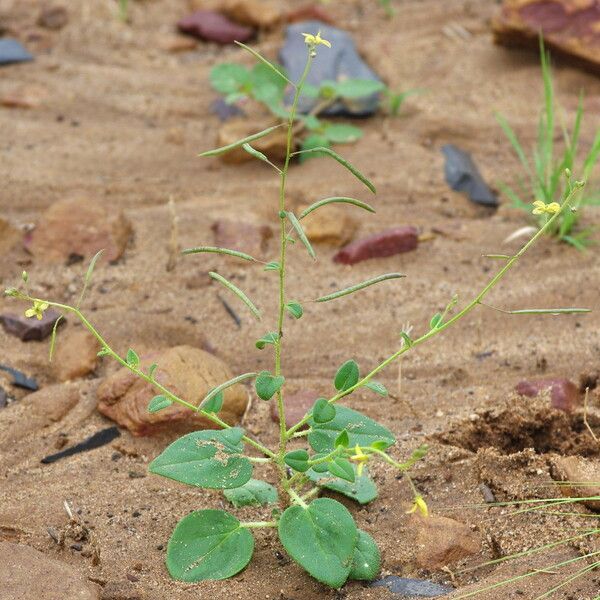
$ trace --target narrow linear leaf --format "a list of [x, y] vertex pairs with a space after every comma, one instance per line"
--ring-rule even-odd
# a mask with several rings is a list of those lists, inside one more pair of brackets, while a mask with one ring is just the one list
[[182, 251], [182, 255], [187, 255], [201, 253], [215, 253], [228, 255], [236, 257], [245, 260], [253, 262], [258, 262], [253, 257], [246, 253], [230, 249], [218, 247], [204, 246], [197, 247], [186, 249]]
[[555, 315], [562, 314], [573, 314], [588, 313], [593, 311], [587, 308], [568, 308], [546, 309], [530, 309], [508, 310], [499, 309], [494, 307], [495, 309], [507, 314], [551, 314]]
[[158, 367], [159, 366], [155, 363], [152, 363], [148, 370], [148, 376], [152, 379], [156, 370]]
[[413, 341], [409, 334], [405, 331], [401, 331], [400, 336], [401, 336], [405, 346], [409, 348], [413, 345]]
[[242, 147], [247, 153], [256, 158], [274, 167], [277, 171], [281, 172], [281, 170], [272, 163], [265, 154], [259, 151], [254, 148], [248, 143], [243, 143]]
[[269, 67], [282, 79], [286, 82], [294, 87], [296, 87], [294, 83], [289, 80], [276, 65], [272, 63], [264, 57], [259, 53], [250, 47], [238, 41], [235, 41], [235, 45], [236, 44], [244, 49], [254, 56], [257, 59]]
[[217, 273], [213, 272], [209, 272], [209, 276], [223, 285], [238, 297], [249, 309], [256, 318], [259, 322], [262, 318], [258, 309], [248, 297], [239, 288]]
[[202, 404], [201, 408], [204, 412], [217, 414], [221, 409], [223, 405], [224, 399], [224, 395], [222, 391], [221, 391], [214, 395], [207, 401]]
[[152, 399], [148, 405], [148, 413], [155, 413], [159, 411], [172, 405], [174, 403], [163, 395], [157, 395]]
[[398, 273], [388, 273], [365, 281], [355, 285], [319, 298], [314, 301], [319, 302], [325, 302], [345, 296], [370, 286], [387, 280], [396, 279], [406, 277], [406, 275]]
[[315, 210], [325, 205], [335, 203], [344, 203], [353, 205], [372, 213], [376, 212], [373, 207], [366, 203], [356, 199], [348, 197], [330, 197], [317, 201], [308, 207], [300, 214], [299, 219], [301, 220]]
[[257, 374], [254, 372], [250, 372], [235, 377], [219, 385], [211, 390], [205, 397], [200, 404], [199, 409], [207, 410], [209, 409], [204, 406], [208, 403], [215, 397], [226, 389], [246, 379], [253, 378]]
[[280, 267], [279, 262], [275, 261], [273, 261], [266, 264], [263, 270], [266, 271], [279, 271]]
[[90, 262], [84, 278], [84, 285], [76, 305], [77, 309], [81, 305], [92, 277], [96, 264], [98, 260], [101, 256], [105, 249], [101, 249], [93, 257]]
[[225, 153], [246, 143], [249, 143], [266, 136], [276, 129], [282, 126], [282, 124], [278, 124], [259, 132], [222, 147], [200, 153], [198, 156], [202, 157], [215, 156]]
[[299, 221], [295, 215], [289, 210], [286, 214], [290, 222], [298, 235], [299, 238], [302, 242], [306, 248], [310, 256], [314, 259], [316, 259], [316, 255]]
[[347, 169], [369, 189], [372, 193], [376, 193], [376, 189], [372, 182], [349, 162], [331, 149], [323, 146], [319, 147], [316, 147], [295, 152], [294, 155], [301, 154], [320, 153], [328, 155]]

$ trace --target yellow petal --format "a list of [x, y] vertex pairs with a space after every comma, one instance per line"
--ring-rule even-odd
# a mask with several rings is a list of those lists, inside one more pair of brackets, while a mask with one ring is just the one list
[[543, 208], [546, 206], [544, 202], [541, 200], [537, 200], [533, 202], [533, 206], [537, 208]]
[[546, 206], [546, 212], [550, 213], [551, 214], [555, 214], [560, 211], [560, 204], [556, 202], [553, 202]]
[[29, 309], [25, 311], [25, 316], [26, 318], [30, 318], [36, 315], [36, 311], [33, 309]]
[[534, 208], [532, 212], [532, 214], [536, 215], [540, 215], [544, 213], [545, 211], [545, 209], [543, 208]]

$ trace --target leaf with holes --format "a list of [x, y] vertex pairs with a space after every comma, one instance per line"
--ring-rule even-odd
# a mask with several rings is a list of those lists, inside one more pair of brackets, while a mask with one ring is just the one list
[[254, 479], [251, 479], [242, 486], [236, 488], [224, 490], [224, 494], [228, 501], [236, 508], [247, 506], [265, 506], [277, 502], [278, 496], [277, 491], [275, 487], [266, 482]]
[[248, 529], [241, 526], [240, 522], [233, 515], [221, 510], [203, 510], [192, 512], [179, 521], [168, 543], [166, 563], [169, 572], [174, 579], [189, 582], [196, 582], [206, 580], [219, 580], [231, 577], [246, 567], [252, 557], [254, 546], [254, 540]]
[[357, 444], [362, 447], [369, 446], [375, 442], [379, 442], [386, 448], [394, 444], [396, 440], [394, 436], [389, 430], [363, 414], [343, 406], [337, 406], [334, 419], [326, 423], [317, 423], [312, 416], [308, 422], [310, 428], [308, 436], [308, 441], [315, 452], [329, 452], [333, 450], [335, 441], [340, 433], [345, 429], [349, 436], [349, 446], [353, 447]]
[[321, 582], [334, 588], [339, 588], [345, 583], [351, 571], [354, 552], [358, 537], [358, 532], [350, 512], [340, 503], [328, 498], [318, 498], [306, 506], [293, 505], [285, 510], [279, 522], [279, 537], [287, 553], [312, 576]]
[[236, 427], [231, 429], [195, 431], [180, 438], [171, 444], [156, 458], [149, 465], [150, 472], [193, 486], [218, 489], [234, 488], [243, 485], [251, 478], [253, 467], [249, 459], [241, 455], [243, 448], [242, 439], [244, 430]]

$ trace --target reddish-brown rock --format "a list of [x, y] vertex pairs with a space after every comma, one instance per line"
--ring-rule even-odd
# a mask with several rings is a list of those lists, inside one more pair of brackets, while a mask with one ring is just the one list
[[0, 218], [0, 253], [4, 254], [4, 253], [9, 251], [13, 246], [15, 246], [20, 237], [17, 229], [10, 224], [7, 220]]
[[42, 6], [42, 8], [38, 17], [37, 23], [42, 27], [53, 30], [58, 30], [65, 26], [68, 22], [68, 15], [67, 11], [63, 6], [55, 5], [56, 6], [48, 5]]
[[353, 242], [340, 250], [333, 258], [334, 262], [346, 264], [354, 264], [372, 258], [386, 257], [416, 249], [418, 242], [418, 233], [417, 229], [411, 226], [400, 226], [383, 231]]
[[100, 348], [99, 344], [95, 337], [87, 330], [82, 328], [69, 328], [64, 334], [59, 336], [56, 343], [56, 349], [53, 361], [55, 371], [59, 380], [66, 381], [82, 377], [90, 373], [95, 369], [98, 359], [97, 354]]
[[2, 598], [8, 600], [30, 600], [34, 598], [40, 600], [100, 600], [100, 587], [88, 581], [85, 570], [76, 568], [66, 563], [47, 556], [34, 548], [24, 545], [0, 541], [0, 590]]
[[249, 40], [253, 36], [254, 32], [253, 28], [246, 27], [233, 22], [227, 17], [219, 12], [207, 10], [199, 10], [185, 17], [179, 21], [177, 25], [179, 30], [183, 33], [190, 35], [209, 41], [213, 41], [222, 44], [232, 44], [236, 41], [244, 42]]
[[529, 45], [537, 47], [539, 33], [542, 32], [546, 44], [565, 54], [590, 64], [596, 70], [600, 70], [600, 4], [595, 0], [504, 0], [499, 13], [493, 21], [493, 28], [495, 39], [498, 43], [509, 45]]
[[225, 0], [222, 7], [222, 12], [235, 21], [240, 24], [261, 29], [273, 27], [281, 18], [281, 11], [278, 5], [279, 3], [272, 0]]
[[[30, 318], [12, 313], [7, 313], [0, 315], [0, 320], [6, 332], [17, 337], [23, 341], [41, 341], [48, 337], [51, 333], [57, 320], [61, 314], [51, 308], [45, 311], [41, 320], [39, 320], [35, 317]], [[64, 323], [64, 319], [61, 319], [59, 326]]]
[[48, 95], [48, 90], [42, 86], [35, 84], [21, 84], [5, 92], [0, 98], [0, 105], [8, 108], [27, 109], [37, 108], [41, 105]]
[[521, 380], [515, 387], [515, 391], [521, 395], [529, 397], [535, 397], [543, 393], [549, 393], [552, 407], [561, 410], [568, 412], [572, 411], [580, 402], [580, 395], [577, 386], [569, 380], [564, 378], [546, 378], [537, 380]]
[[[214, 234], [215, 246], [244, 252], [254, 257], [259, 259], [263, 256], [267, 249], [268, 241], [273, 235], [271, 228], [266, 225], [262, 225], [246, 222], [221, 219], [212, 224], [211, 228]], [[238, 259], [234, 259], [239, 263], [243, 262]]]
[[481, 548], [481, 542], [477, 534], [472, 531], [467, 525], [450, 518], [439, 516], [423, 517], [415, 514], [411, 519], [410, 527], [413, 531], [416, 548], [416, 561], [419, 567], [430, 570], [435, 570], [458, 561], [479, 552]]
[[[113, 375], [106, 378], [98, 388], [98, 411], [130, 430], [135, 436], [147, 436], [161, 430], [171, 432], [182, 433], [200, 429], [219, 428], [209, 420], [178, 404], [174, 404], [156, 413], [149, 413], [147, 409], [151, 399], [159, 393], [155, 388], [138, 378], [127, 369], [123, 368]], [[157, 363], [158, 367], [155, 373], [156, 380], [179, 397], [196, 406], [201, 402], [210, 389], [230, 379], [232, 375], [227, 366], [218, 358], [202, 350], [188, 346], [178, 346], [169, 349], [155, 356], [147, 356], [142, 359], [142, 368], [147, 370], [152, 363]], [[238, 384], [225, 390], [223, 408], [218, 415], [230, 425], [237, 423], [243, 415], [247, 405], [248, 397], [244, 387]]]
[[42, 262], [66, 262], [75, 256], [89, 259], [103, 248], [102, 261], [115, 261], [122, 256], [132, 232], [131, 225], [120, 210], [116, 209], [109, 210], [100, 203], [86, 200], [66, 199], [54, 203], [45, 212], [33, 232], [26, 237], [24, 243], [27, 250], [33, 254], [36, 259]]
[[[289, 428], [298, 423], [313, 406], [316, 400], [319, 396], [316, 392], [308, 391], [301, 391], [294, 394], [286, 395], [284, 399], [285, 405], [285, 413], [286, 427]], [[274, 422], [279, 423], [279, 413], [276, 402], [271, 401], [271, 417]]]
[[564, 485], [560, 487], [562, 494], [567, 497], [585, 498], [596, 497], [596, 500], [584, 500], [582, 503], [591, 510], [600, 511], [600, 461], [576, 456], [562, 456], [554, 459], [554, 463], [555, 479], [565, 482], [571, 482], [575, 485]]
[[335, 24], [332, 17], [322, 7], [317, 4], [311, 4], [302, 5], [296, 8], [291, 9], [285, 16], [285, 20], [289, 23], [312, 20], [317, 20], [327, 24], [333, 25]]
[[[225, 146], [272, 126], [274, 123], [261, 123], [235, 118], [224, 123], [219, 130], [217, 145], [219, 147]], [[287, 137], [284, 129], [280, 128], [273, 131], [268, 135], [252, 142], [252, 146], [258, 151], [264, 154], [272, 161], [281, 161], [285, 159], [287, 147]], [[229, 164], [239, 164], [256, 159], [249, 154], [241, 147], [237, 147], [219, 156], [222, 161]]]

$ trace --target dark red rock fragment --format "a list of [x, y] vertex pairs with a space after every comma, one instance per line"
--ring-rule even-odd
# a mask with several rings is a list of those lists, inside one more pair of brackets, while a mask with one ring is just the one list
[[[23, 341], [41, 341], [48, 337], [51, 333], [54, 326], [60, 315], [56, 310], [49, 309], [45, 311], [41, 320], [34, 317], [29, 318], [11, 313], [6, 313], [0, 316], [0, 320], [6, 332], [17, 337]], [[59, 326], [66, 321], [61, 319]]]
[[[288, 429], [300, 421], [312, 407], [319, 395], [315, 392], [311, 391], [301, 391], [294, 394], [285, 396], [285, 414], [286, 426]], [[277, 403], [273, 401], [271, 404], [271, 417], [274, 422], [279, 423], [279, 412], [277, 407]]]
[[568, 412], [572, 411], [580, 402], [580, 395], [577, 386], [572, 382], [565, 378], [548, 378], [537, 380], [523, 380], [516, 385], [515, 391], [521, 395], [529, 397], [535, 397], [547, 391], [550, 393], [551, 407]]
[[253, 28], [238, 25], [222, 14], [214, 11], [204, 10], [199, 10], [181, 19], [177, 25], [178, 29], [183, 33], [190, 35], [209, 41], [213, 41], [222, 44], [231, 44], [235, 41], [246, 42], [253, 36], [254, 32]]
[[495, 42], [509, 46], [538, 45], [538, 34], [542, 32], [546, 45], [555, 49], [562, 53], [591, 65], [596, 70], [600, 70], [600, 3], [596, 0], [504, 0], [500, 12], [493, 21]]
[[386, 257], [416, 249], [418, 242], [418, 234], [417, 229], [411, 226], [401, 226], [386, 230], [356, 241], [349, 244], [340, 250], [333, 258], [334, 262], [346, 264], [354, 264], [372, 258]]

